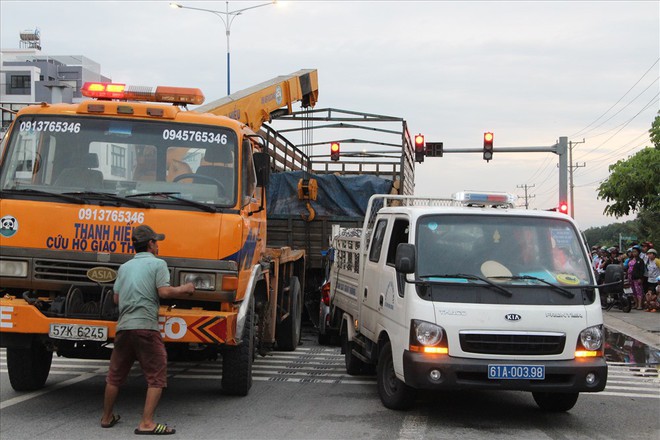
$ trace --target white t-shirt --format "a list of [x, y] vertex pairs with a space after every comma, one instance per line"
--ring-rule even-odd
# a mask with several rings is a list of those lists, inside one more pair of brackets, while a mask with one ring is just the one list
[[660, 262], [657, 257], [654, 260], [648, 259], [646, 266], [648, 281], [650, 283], [657, 283], [657, 279], [660, 275]]

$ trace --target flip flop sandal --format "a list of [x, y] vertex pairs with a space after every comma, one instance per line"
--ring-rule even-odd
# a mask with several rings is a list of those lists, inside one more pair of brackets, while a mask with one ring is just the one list
[[173, 428], [167, 427], [169, 425], [157, 423], [153, 430], [143, 431], [145, 430], [140, 430], [136, 428], [134, 432], [137, 435], [168, 435], [175, 434], [176, 430]]
[[122, 416], [116, 415], [116, 417], [113, 413], [111, 421], [108, 423], [107, 424], [101, 423], [101, 427], [104, 428], [110, 428], [116, 425], [119, 421], [121, 417]]

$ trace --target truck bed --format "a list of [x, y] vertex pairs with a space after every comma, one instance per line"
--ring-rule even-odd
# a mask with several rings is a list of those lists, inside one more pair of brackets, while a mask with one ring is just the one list
[[289, 247], [293, 249], [302, 249], [306, 250], [308, 269], [323, 269], [323, 259], [322, 252], [330, 248], [332, 225], [339, 225], [346, 228], [354, 228], [362, 226], [363, 218], [357, 217], [317, 217], [311, 222], [305, 221], [302, 216], [280, 215], [275, 214], [268, 217], [267, 236], [268, 247], [276, 248], [283, 247]]
[[357, 300], [359, 283], [360, 259], [360, 228], [352, 228], [354, 229], [342, 230], [340, 236], [334, 238], [333, 246], [335, 249], [335, 258], [330, 273], [331, 289], [330, 294], [332, 307], [347, 312], [353, 316], [358, 316], [358, 302]]

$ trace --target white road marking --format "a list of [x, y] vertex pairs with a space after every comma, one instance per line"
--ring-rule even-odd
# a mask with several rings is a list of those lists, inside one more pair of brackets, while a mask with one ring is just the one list
[[54, 391], [89, 379], [99, 374], [99, 371], [94, 373], [84, 373], [78, 376], [52, 385], [45, 388], [17, 396], [0, 402], [0, 410], [9, 407]]
[[[313, 348], [299, 347], [293, 352], [273, 352], [265, 357], [257, 357], [253, 366], [253, 380], [259, 382], [269, 382], [360, 385], [376, 385], [376, 376], [350, 376], [345, 372], [344, 359], [338, 348], [330, 347]], [[660, 374], [656, 366], [644, 366], [617, 364], [609, 366], [608, 382], [605, 391], [598, 393], [583, 393], [583, 395], [629, 397], [651, 399], [660, 399]], [[109, 360], [54, 357], [50, 374], [58, 376], [67, 375], [76, 376], [37, 391], [20, 395], [0, 403], [0, 409], [17, 404], [52, 391], [98, 376], [106, 376]], [[218, 380], [222, 375], [222, 363], [217, 361], [205, 361], [201, 362], [171, 362], [168, 367], [168, 377], [173, 380], [179, 379]], [[400, 438], [422, 438], [425, 431], [424, 420], [412, 417], [401, 426]], [[6, 374], [6, 349], [0, 349], [0, 373]], [[131, 372], [132, 377], [142, 375], [137, 364]]]
[[398, 438], [402, 440], [411, 440], [424, 439], [427, 429], [427, 417], [418, 415], [407, 415], [404, 419], [400, 428]]

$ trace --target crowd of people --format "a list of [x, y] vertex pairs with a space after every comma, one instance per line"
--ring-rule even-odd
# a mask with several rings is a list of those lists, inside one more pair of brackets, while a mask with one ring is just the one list
[[608, 247], [592, 246], [592, 265], [599, 284], [603, 283], [607, 266], [614, 264], [622, 266], [624, 275], [624, 285], [630, 289], [633, 302], [633, 308], [650, 312], [660, 311], [660, 261], [657, 257], [657, 252], [650, 241], [639, 244], [635, 243], [625, 251], [620, 250], [617, 246]]

